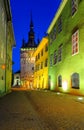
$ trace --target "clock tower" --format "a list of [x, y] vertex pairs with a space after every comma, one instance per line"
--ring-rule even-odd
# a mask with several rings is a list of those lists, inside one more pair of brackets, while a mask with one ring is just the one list
[[34, 64], [35, 60], [33, 56], [33, 54], [35, 51], [37, 47], [37, 43], [36, 45], [35, 41], [34, 26], [33, 25], [32, 16], [31, 14], [30, 27], [30, 31], [28, 33], [28, 40], [26, 43], [24, 39], [23, 38], [22, 45], [20, 53], [21, 67], [21, 83], [22, 87], [24, 87], [28, 89], [33, 89], [33, 82], [34, 78], [33, 80], [34, 68]]

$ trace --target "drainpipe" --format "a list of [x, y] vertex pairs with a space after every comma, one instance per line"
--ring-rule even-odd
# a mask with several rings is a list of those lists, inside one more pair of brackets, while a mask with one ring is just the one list
[[7, 63], [7, 30], [8, 22], [7, 20], [6, 27], [6, 51], [5, 49], [6, 53], [4, 54], [6, 54], [5, 59], [5, 94], [6, 92], [6, 75]]

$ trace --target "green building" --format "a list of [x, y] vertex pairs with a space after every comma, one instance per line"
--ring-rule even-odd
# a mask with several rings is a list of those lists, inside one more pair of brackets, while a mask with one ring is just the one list
[[10, 4], [10, 0], [0, 0], [0, 96], [1, 96], [9, 92], [10, 92], [11, 88], [12, 74], [12, 49], [13, 45], [15, 45], [14, 35], [13, 31], [12, 20], [11, 13]]
[[62, 1], [58, 10], [49, 27], [47, 31], [47, 32], [49, 36], [49, 42], [48, 51], [49, 67], [48, 71], [49, 83], [50, 90], [52, 90], [60, 92], [70, 93], [80, 95], [84, 95], [84, 0], [62, 0]]

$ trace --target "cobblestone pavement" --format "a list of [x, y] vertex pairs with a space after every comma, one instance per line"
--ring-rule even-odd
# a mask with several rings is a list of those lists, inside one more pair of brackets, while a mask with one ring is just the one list
[[84, 130], [84, 99], [79, 101], [78, 98], [78, 96], [74, 96], [66, 94], [60, 94], [55, 92], [45, 91], [15, 91], [0, 99], [0, 130]]

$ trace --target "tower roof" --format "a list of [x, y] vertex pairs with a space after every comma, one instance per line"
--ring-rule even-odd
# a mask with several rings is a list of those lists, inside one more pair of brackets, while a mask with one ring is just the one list
[[22, 47], [20, 48], [25, 48], [25, 41], [23, 37], [22, 43]]
[[28, 33], [28, 42], [26, 44], [23, 38], [22, 44], [22, 47], [20, 48], [36, 48], [37, 46], [36, 42], [35, 41], [34, 29], [32, 17], [32, 13], [31, 12], [30, 21], [30, 31]]

